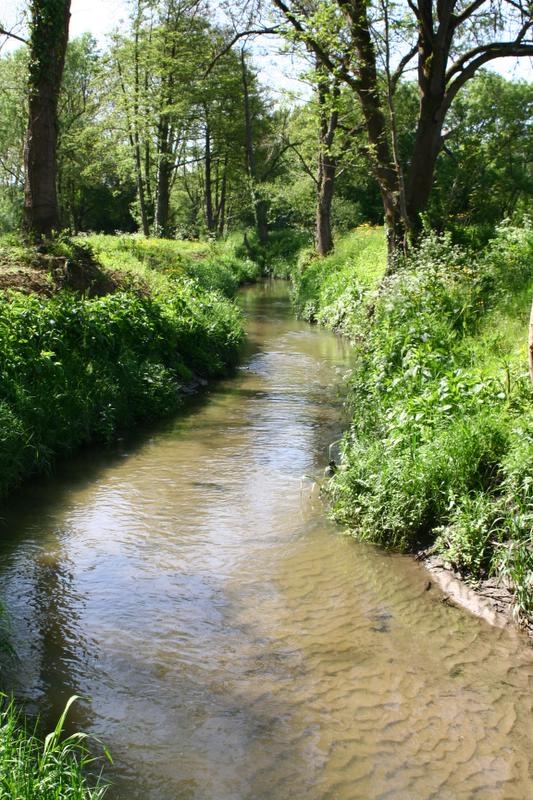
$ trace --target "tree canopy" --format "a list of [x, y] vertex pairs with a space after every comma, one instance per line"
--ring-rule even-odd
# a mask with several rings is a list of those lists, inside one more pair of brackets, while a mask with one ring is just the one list
[[[397, 254], [415, 242], [423, 224], [455, 230], [468, 225], [491, 227], [504, 217], [527, 212], [531, 196], [531, 83], [512, 81], [487, 70], [495, 59], [533, 55], [531, 8], [524, 0], [401, 0], [281, 0], [251, 4], [227, 20], [197, 0], [132, 0], [129, 24], [102, 52], [88, 34], [67, 44], [69, 2], [40, 3], [29, 4], [33, 13], [28, 46], [0, 58], [0, 188], [0, 223], [5, 229], [16, 225], [24, 208], [24, 226], [42, 234], [65, 227], [71, 230], [135, 230], [155, 236], [219, 236], [236, 227], [255, 226], [259, 242], [267, 242], [269, 228], [286, 225], [314, 229], [318, 252], [325, 253], [333, 246], [334, 229], [386, 219], [391, 269]], [[306, 102], [274, 101], [268, 75], [259, 70], [250, 38], [262, 30], [281, 33], [306, 55], [312, 95]], [[275, 14], [270, 28], [255, 20], [257, 9]]]

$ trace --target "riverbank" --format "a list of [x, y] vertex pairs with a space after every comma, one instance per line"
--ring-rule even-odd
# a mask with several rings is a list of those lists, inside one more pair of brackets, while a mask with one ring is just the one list
[[200, 244], [196, 248], [176, 242], [141, 241], [135, 237], [93, 237], [89, 240], [58, 240], [46, 249], [27, 248], [15, 237], [5, 237], [0, 244], [0, 371], [2, 378], [0, 401], [0, 498], [32, 474], [50, 470], [58, 456], [62, 458], [88, 442], [111, 440], [121, 430], [174, 412], [192, 385], [201, 385], [230, 371], [236, 363], [244, 334], [239, 312], [230, 299], [239, 284], [256, 278], [259, 270], [251, 263]]
[[464, 576], [454, 570], [452, 566], [442, 558], [424, 552], [416, 556], [428, 571], [431, 579], [426, 586], [430, 591], [433, 581], [443, 593], [442, 602], [452, 606], [456, 605], [467, 610], [474, 615], [483, 619], [491, 625], [500, 628], [505, 628], [509, 626], [517, 626], [522, 630], [533, 640], [533, 620], [529, 617], [522, 615], [519, 619], [514, 612], [515, 605], [514, 600], [515, 595], [513, 586], [510, 582], [494, 577], [476, 581], [474, 587], [464, 580]]
[[362, 228], [343, 241], [333, 255], [323, 260], [303, 256], [293, 278], [296, 308], [301, 315], [335, 329], [352, 339], [358, 360], [349, 384], [352, 423], [343, 443], [342, 466], [328, 488], [335, 518], [356, 536], [390, 548], [417, 553], [430, 548], [446, 567], [475, 589], [493, 581], [505, 593], [510, 586], [514, 619], [527, 626], [533, 612], [533, 478], [530, 467], [533, 462], [532, 394], [527, 367], [527, 332], [533, 282], [533, 231], [504, 225], [484, 248], [474, 253], [453, 244], [449, 237], [429, 236], [415, 256], [395, 275], [383, 281], [385, 258], [383, 234], [379, 229]]

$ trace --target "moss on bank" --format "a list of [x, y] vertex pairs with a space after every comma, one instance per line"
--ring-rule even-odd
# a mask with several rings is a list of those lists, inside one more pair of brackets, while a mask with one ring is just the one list
[[358, 537], [399, 549], [415, 551], [430, 546], [470, 581], [496, 576], [513, 586], [516, 614], [533, 615], [533, 437], [532, 392], [527, 369], [527, 330], [533, 283], [533, 229], [504, 226], [482, 252], [472, 253], [453, 245], [449, 237], [430, 236], [395, 276], [380, 281], [385, 261], [382, 233], [366, 229], [355, 233], [330, 257], [305, 263], [293, 276], [296, 306], [300, 313], [348, 334], [353, 341], [359, 359], [350, 384], [352, 423], [343, 445], [344, 467], [331, 483], [333, 515]]
[[[217, 265], [197, 256], [187, 261], [187, 268], [170, 270], [168, 275], [154, 268], [134, 270], [128, 259], [121, 260], [122, 245], [116, 240], [106, 242], [109, 268], [97, 262], [86, 247], [58, 241], [46, 256], [11, 243], [3, 243], [4, 278], [7, 272], [20, 277], [14, 282], [17, 292], [7, 288], [0, 294], [0, 497], [33, 472], [48, 468], [55, 459], [90, 441], [111, 439], [115, 434], [139, 421], [153, 419], [174, 411], [180, 404], [184, 389], [196, 378], [208, 379], [226, 373], [236, 362], [244, 334], [239, 312], [220, 290], [228, 287], [229, 266], [220, 270], [222, 286], [213, 288]], [[153, 246], [165, 264], [173, 249], [176, 263], [184, 262], [179, 242]], [[255, 276], [254, 267], [239, 262], [236, 281]], [[35, 293], [31, 273], [40, 273], [46, 290]], [[80, 274], [80, 252], [88, 263]], [[9, 269], [4, 267], [11, 251]]]

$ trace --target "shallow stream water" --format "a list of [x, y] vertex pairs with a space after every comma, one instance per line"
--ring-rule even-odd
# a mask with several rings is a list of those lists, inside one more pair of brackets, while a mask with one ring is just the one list
[[445, 605], [437, 588], [426, 591], [427, 573], [410, 558], [386, 554], [346, 537], [326, 519], [318, 490], [331, 443], [339, 438], [342, 422], [342, 377], [349, 366], [349, 353], [339, 338], [293, 320], [285, 286], [273, 284], [244, 291], [242, 297], [251, 341], [238, 374], [195, 401], [173, 421], [123, 441], [111, 451], [88, 451], [59, 470], [56, 477], [27, 486], [4, 511], [0, 544], [0, 593], [8, 608], [18, 661], [4, 664], [5, 679], [29, 705], [52, 724], [71, 694], [81, 695], [70, 723], [101, 738], [115, 758], [105, 774], [113, 783], [108, 800], [448, 800], [524, 800], [533, 795], [532, 650], [519, 634], [492, 628], [465, 611]]

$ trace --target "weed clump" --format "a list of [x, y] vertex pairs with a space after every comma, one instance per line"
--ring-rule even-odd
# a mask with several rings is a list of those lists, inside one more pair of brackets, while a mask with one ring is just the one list
[[88, 748], [86, 735], [79, 733], [66, 737], [63, 734], [66, 716], [71, 705], [77, 698], [71, 697], [55, 729], [42, 741], [35, 729], [31, 730], [12, 703], [5, 703], [0, 711], [0, 800], [49, 800], [53, 798], [70, 798], [74, 800], [101, 800], [104, 796], [106, 787], [97, 775], [92, 781], [88, 776], [88, 771], [95, 764]]

